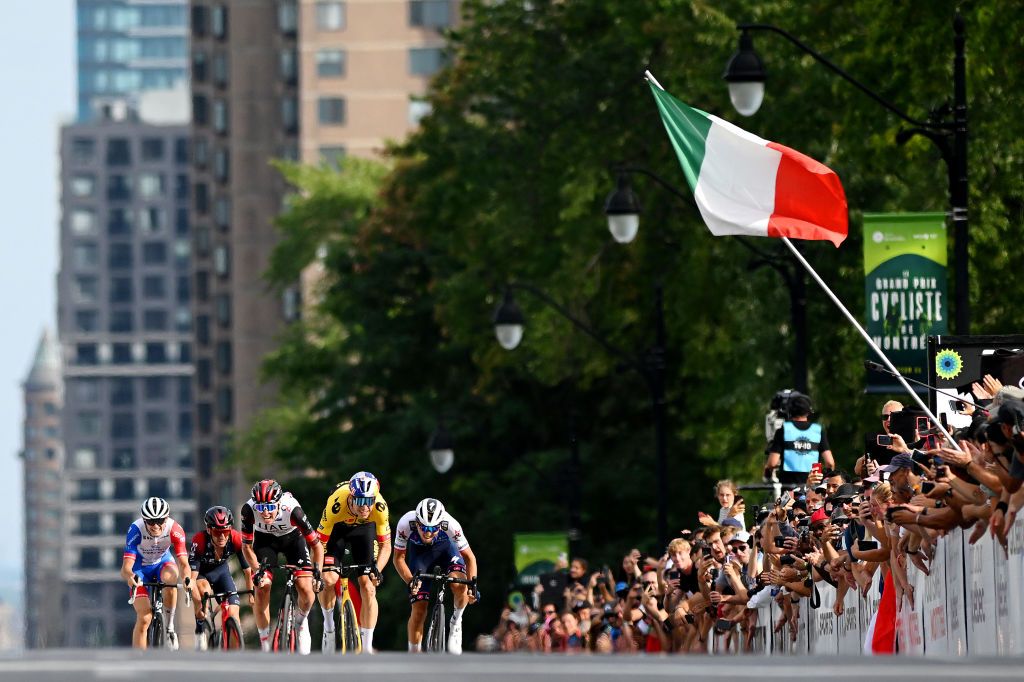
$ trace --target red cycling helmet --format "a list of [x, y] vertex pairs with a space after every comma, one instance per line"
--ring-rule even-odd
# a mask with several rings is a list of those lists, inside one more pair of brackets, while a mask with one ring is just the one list
[[214, 506], [207, 510], [204, 517], [206, 528], [213, 530], [228, 530], [233, 528], [233, 515], [231, 510], [223, 506]]
[[283, 493], [281, 486], [276, 480], [270, 479], [265, 479], [255, 483], [251, 490], [251, 495], [254, 502], [260, 504], [277, 503], [281, 497]]

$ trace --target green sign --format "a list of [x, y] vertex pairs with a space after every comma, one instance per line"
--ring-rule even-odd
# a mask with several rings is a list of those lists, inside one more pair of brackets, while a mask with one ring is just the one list
[[523, 533], [514, 535], [515, 564], [520, 584], [538, 584], [540, 574], [553, 572], [557, 564], [566, 566], [568, 551], [568, 539], [566, 533]]
[[[948, 303], [947, 290], [947, 245], [944, 213], [902, 213], [898, 214], [864, 214], [865, 329], [897, 369], [907, 377], [922, 381], [927, 379], [927, 336], [947, 334]], [[878, 393], [902, 390], [894, 379], [876, 373], [868, 372], [868, 391]], [[873, 351], [868, 349], [868, 359], [877, 360]]]

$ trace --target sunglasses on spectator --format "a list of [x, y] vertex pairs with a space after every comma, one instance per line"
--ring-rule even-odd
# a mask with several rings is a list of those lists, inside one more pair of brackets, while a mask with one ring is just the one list
[[891, 416], [891, 414], [882, 414], [881, 416], [881, 420], [884, 422], [889, 420]]
[[745, 551], [749, 548], [747, 544], [742, 543], [738, 543], [731, 546], [737, 551]]
[[557, 611], [553, 610], [545, 610], [544, 613], [544, 615], [555, 615]]
[[372, 505], [375, 499], [374, 497], [353, 497], [353, 504], [356, 506], [368, 506]]
[[259, 513], [270, 513], [278, 511], [278, 503], [255, 503], [253, 506], [254, 510]]

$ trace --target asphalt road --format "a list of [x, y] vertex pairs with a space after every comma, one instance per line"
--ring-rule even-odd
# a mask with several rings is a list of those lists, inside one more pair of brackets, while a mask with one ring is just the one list
[[351, 676], [365, 680], [397, 680], [423, 682], [452, 682], [456, 680], [552, 680], [583, 676], [600, 679], [659, 680], [686, 678], [725, 680], [790, 680], [810, 678], [857, 682], [891, 680], [1022, 680], [1021, 658], [939, 659], [840, 657], [797, 658], [760, 656], [717, 658], [694, 656], [661, 657], [543, 656], [487, 654], [467, 654], [460, 657], [387, 653], [374, 656], [289, 657], [248, 652], [240, 654], [177, 652], [142, 653], [125, 650], [60, 650], [0, 657], [0, 680], [133, 680], [139, 682], [189, 681], [250, 682]]

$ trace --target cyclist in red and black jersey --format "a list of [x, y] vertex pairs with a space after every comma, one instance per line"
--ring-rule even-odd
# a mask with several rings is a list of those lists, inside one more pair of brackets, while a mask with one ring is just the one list
[[[189, 563], [192, 574], [192, 594], [196, 620], [196, 647], [201, 650], [206, 648], [205, 623], [206, 614], [201, 595], [205, 593], [217, 594], [236, 591], [236, 587], [227, 560], [235, 556], [245, 578], [247, 589], [253, 590], [253, 572], [242, 551], [243, 540], [241, 534], [233, 526], [233, 515], [230, 509], [222, 506], [215, 506], [206, 511], [205, 518], [206, 530], [199, 532], [193, 537], [189, 552]], [[239, 610], [239, 595], [233, 595], [227, 599], [230, 616], [237, 618]], [[249, 605], [254, 604], [254, 596], [249, 594]]]
[[[277, 481], [266, 479], [257, 482], [252, 488], [251, 497], [241, 508], [243, 552], [251, 566], [258, 568], [263, 561], [276, 566], [279, 552], [285, 556], [286, 563], [304, 569], [296, 573], [295, 586], [298, 594], [294, 624], [298, 637], [299, 652], [307, 655], [310, 651], [310, 637], [306, 618], [315, 598], [314, 584], [320, 585], [320, 572], [318, 567], [323, 565], [324, 549], [315, 531], [298, 502], [290, 493], [284, 492]], [[269, 651], [270, 618], [269, 605], [272, 575], [269, 571], [257, 580], [254, 610], [262, 650]]]

